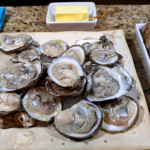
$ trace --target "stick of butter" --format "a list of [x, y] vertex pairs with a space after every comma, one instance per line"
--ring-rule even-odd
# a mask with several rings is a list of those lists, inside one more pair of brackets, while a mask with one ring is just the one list
[[88, 6], [84, 5], [68, 5], [66, 6], [56, 6], [56, 22], [71, 21], [84, 21], [89, 19], [89, 13]]

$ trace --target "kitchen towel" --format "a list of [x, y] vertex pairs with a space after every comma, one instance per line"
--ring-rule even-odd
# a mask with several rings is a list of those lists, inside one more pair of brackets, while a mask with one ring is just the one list
[[1, 28], [1, 27], [3, 23], [5, 15], [5, 8], [0, 8], [0, 30]]

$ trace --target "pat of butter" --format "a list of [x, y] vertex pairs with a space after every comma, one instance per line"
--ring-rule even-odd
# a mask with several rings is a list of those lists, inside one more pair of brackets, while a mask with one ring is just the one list
[[84, 5], [69, 5], [67, 6], [56, 6], [56, 22], [71, 21], [84, 21], [89, 19], [89, 13], [88, 6]]

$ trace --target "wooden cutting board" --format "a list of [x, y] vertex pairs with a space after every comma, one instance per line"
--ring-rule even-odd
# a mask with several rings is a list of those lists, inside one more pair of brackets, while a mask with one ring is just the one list
[[[148, 110], [145, 98], [134, 66], [131, 54], [125, 39], [124, 34], [122, 30], [115, 30], [113, 31], [91, 32], [45, 32], [25, 33], [30, 34], [33, 38], [35, 40], [41, 44], [49, 40], [56, 39], [60, 39], [65, 41], [71, 46], [76, 40], [85, 38], [89, 37], [98, 38], [103, 34], [108, 34], [112, 35], [115, 41], [115, 48], [117, 52], [123, 56], [122, 62], [123, 66], [130, 74], [134, 80], [134, 84], [132, 90], [127, 94], [135, 99], [139, 103], [140, 109], [140, 113], [139, 118], [135, 126], [127, 132], [118, 134], [108, 134], [99, 130], [97, 134], [92, 138], [88, 140], [77, 142], [70, 140], [64, 137], [57, 132], [52, 125], [48, 127], [38, 127], [26, 129], [17, 128], [5, 129], [0, 129], [0, 150], [11, 150], [16, 148], [12, 144], [12, 137], [18, 132], [24, 130], [29, 130], [33, 132], [35, 136], [35, 140], [32, 144], [20, 149], [27, 150], [101, 150], [108, 149], [115, 150], [146, 149], [150, 149], [150, 119]], [[0, 53], [0, 68], [4, 67], [12, 56], [8, 56], [3, 53]], [[16, 35], [21, 33], [6, 33], [12, 35]]]

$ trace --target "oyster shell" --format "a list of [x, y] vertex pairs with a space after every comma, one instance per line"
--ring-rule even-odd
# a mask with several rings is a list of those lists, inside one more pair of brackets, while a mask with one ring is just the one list
[[89, 73], [97, 67], [97, 64], [90, 62], [92, 61], [88, 61], [84, 63], [83, 68], [85, 74], [88, 75], [89, 75]]
[[11, 112], [18, 110], [20, 107], [20, 100], [21, 98], [19, 97], [21, 96], [15, 93], [0, 93], [0, 114], [5, 115]]
[[[118, 70], [114, 68], [110, 68], [102, 66], [99, 66], [88, 75], [87, 79], [86, 96], [88, 100], [93, 101], [101, 101], [108, 100], [120, 97], [123, 95], [125, 95], [131, 87], [132, 85], [133, 80], [132, 79], [128, 72], [126, 71], [121, 67], [119, 67], [120, 72], [116, 71]], [[117, 66], [115, 67], [117, 68]]]
[[33, 40], [30, 35], [25, 34], [21, 34], [16, 36], [5, 35], [3, 34], [0, 38], [0, 49], [5, 52], [18, 51], [20, 51], [24, 49], [28, 46], [33, 42]]
[[91, 49], [90, 56], [91, 60], [96, 63], [98, 64], [105, 65], [110, 65], [116, 63], [119, 59], [120, 55], [116, 52], [112, 50], [105, 50], [97, 49], [93, 49], [92, 51]]
[[99, 47], [100, 49], [109, 50], [114, 50], [114, 46], [115, 42], [111, 36], [109, 35], [104, 35], [100, 37], [100, 39], [102, 42], [101, 47]]
[[101, 40], [94, 38], [84, 38], [86, 39], [77, 40], [75, 43], [75, 45], [81, 45], [81, 46], [85, 44], [86, 43], [94, 44], [95, 43], [101, 43]]
[[51, 59], [47, 56], [43, 54], [41, 54], [41, 58], [40, 58], [42, 62], [43, 67], [43, 71], [47, 73], [47, 70], [49, 66], [52, 62], [52, 59]]
[[68, 47], [67, 43], [61, 40], [53, 40], [49, 41], [45, 43], [42, 45], [40, 51], [41, 49], [41, 53], [51, 58], [57, 57], [62, 55], [67, 49]]
[[23, 107], [28, 114], [29, 115], [33, 118], [34, 118], [41, 121], [45, 121], [47, 122], [53, 119], [53, 117], [57, 115], [61, 110], [61, 99], [60, 97], [56, 97], [52, 95], [51, 95], [46, 91], [45, 87], [36, 87], [38, 88], [34, 88], [28, 91], [24, 97], [23, 96], [22, 103]]
[[109, 133], [117, 133], [124, 132], [131, 128], [135, 123], [137, 119], [139, 110], [137, 102], [135, 101], [130, 97], [126, 96], [123, 96], [119, 98], [114, 100], [106, 101], [102, 103], [103, 113], [104, 111], [104, 117], [103, 121], [102, 130]]
[[24, 130], [26, 131], [20, 131], [13, 136], [12, 141], [12, 145], [16, 148], [14, 149], [18, 148], [22, 148], [29, 145], [33, 143], [35, 139], [34, 133], [33, 132], [29, 130]]
[[74, 105], [70, 108], [62, 111], [55, 117], [54, 122], [55, 127], [58, 132], [69, 138], [77, 140], [83, 140], [87, 138], [92, 137], [95, 131], [97, 130], [101, 123], [102, 119], [102, 113], [100, 109], [94, 104], [85, 100], [83, 100], [78, 103]]
[[75, 45], [79, 45], [83, 47], [86, 53], [86, 55], [88, 55], [92, 49], [99, 48], [99, 47], [102, 43], [102, 41], [98, 39], [91, 38], [87, 38], [85, 39], [79, 40], [75, 42]]
[[80, 65], [76, 60], [71, 57], [65, 56], [64, 56], [54, 59], [48, 68], [48, 72], [47, 72], [49, 77], [50, 77], [52, 81], [59, 85], [63, 87], [77, 87], [81, 79], [84, 75], [83, 71]]
[[114, 50], [114, 42], [111, 37], [107, 35], [104, 35], [99, 38], [101, 39], [89, 38], [88, 38], [76, 41], [75, 44], [77, 45], [81, 45], [84, 49], [87, 55], [89, 54], [91, 50], [95, 49], [106, 50]]
[[13, 91], [18, 90], [23, 88], [28, 87], [36, 83], [36, 82], [41, 75], [42, 73], [42, 66], [40, 61], [38, 60], [33, 60], [35, 61], [24, 63], [20, 63], [12, 64], [11, 66], [3, 68], [4, 69], [0, 70], [0, 91], [6, 92], [7, 91]]
[[11, 59], [13, 62], [17, 62], [26, 63], [30, 61], [33, 61], [35, 59], [40, 59], [40, 55], [38, 51], [37, 52], [37, 48], [32, 48], [34, 47], [30, 48], [18, 54]]
[[132, 87], [133, 83], [133, 79], [128, 72], [118, 65], [116, 65], [112, 68], [110, 69], [114, 71], [117, 76], [118, 72], [121, 76], [121, 79], [124, 85], [124, 90], [129, 91]]
[[30, 127], [34, 126], [36, 121], [25, 113], [26, 112], [14, 112], [16, 113], [9, 114], [3, 117], [2, 126], [2, 128], [6, 128], [4, 129], [8, 128], [23, 127], [27, 128]]
[[79, 82], [77, 87], [74, 88], [73, 86], [73, 88], [69, 87], [62, 87], [53, 82], [48, 76], [46, 79], [46, 81], [45, 86], [48, 92], [53, 95], [58, 96], [69, 96], [73, 97], [76, 96], [81, 95], [84, 90], [84, 87], [86, 83], [86, 79], [83, 77], [80, 82]]
[[12, 128], [17, 128], [24, 127], [22, 128], [36, 127], [40, 126], [41, 127], [50, 125], [46, 122], [43, 122], [35, 119], [31, 117], [25, 112], [16, 112], [14, 113], [8, 114], [3, 117], [2, 120], [2, 127], [3, 129]]
[[84, 62], [85, 60], [85, 54], [84, 50], [81, 46], [75, 45], [71, 47], [65, 52], [64, 52], [62, 56], [71, 56], [78, 61], [81, 66]]

